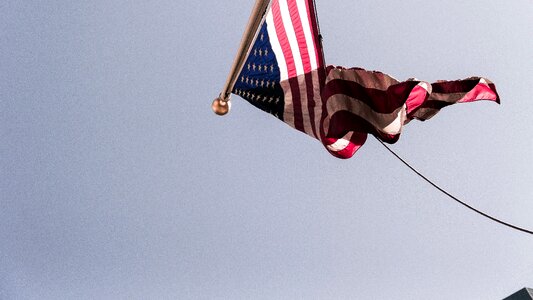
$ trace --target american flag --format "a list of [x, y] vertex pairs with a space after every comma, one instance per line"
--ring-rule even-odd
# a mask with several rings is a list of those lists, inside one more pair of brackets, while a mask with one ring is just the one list
[[500, 102], [494, 86], [488, 79], [475, 77], [464, 80], [430, 83], [417, 80], [399, 81], [386, 74], [357, 68], [348, 69], [341, 67], [325, 66], [313, 0], [271, 0], [254, 40], [248, 49], [248, 54], [242, 69], [231, 91], [240, 96], [255, 106], [273, 115], [294, 128], [319, 140], [332, 155], [341, 158], [349, 158], [365, 143], [368, 133], [372, 134], [386, 142], [393, 143], [397, 141], [404, 125], [412, 119], [426, 120], [448, 105], [460, 102], [469, 102], [484, 99]]

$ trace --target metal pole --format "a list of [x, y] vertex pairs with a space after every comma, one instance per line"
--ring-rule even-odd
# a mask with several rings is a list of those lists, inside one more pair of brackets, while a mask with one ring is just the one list
[[218, 98], [214, 100], [212, 107], [215, 113], [219, 115], [225, 115], [230, 110], [230, 99], [231, 91], [237, 78], [238, 74], [242, 69], [249, 51], [251, 43], [254, 41], [265, 12], [271, 0], [257, 0], [251, 14], [240, 44], [238, 51], [223, 89]]

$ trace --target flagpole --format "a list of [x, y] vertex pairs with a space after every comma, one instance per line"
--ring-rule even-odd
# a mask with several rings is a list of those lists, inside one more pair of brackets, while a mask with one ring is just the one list
[[230, 96], [238, 74], [241, 71], [244, 64], [251, 44], [255, 38], [263, 16], [271, 0], [256, 0], [254, 7], [251, 14], [240, 44], [238, 51], [223, 89], [218, 98], [213, 101], [212, 108], [217, 115], [224, 115], [228, 113], [231, 107]]

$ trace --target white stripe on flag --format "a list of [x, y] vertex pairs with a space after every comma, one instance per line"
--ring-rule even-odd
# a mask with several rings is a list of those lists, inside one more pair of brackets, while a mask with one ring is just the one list
[[294, 122], [294, 117], [292, 101], [292, 95], [290, 87], [288, 80], [289, 75], [288, 72], [287, 65], [280, 42], [277, 35], [272, 11], [272, 4], [271, 4], [266, 16], [267, 29], [271, 45], [275, 55], [280, 71], [280, 84], [284, 92], [284, 101], [285, 103], [283, 121], [292, 127], [295, 127]]
[[[314, 115], [314, 120], [309, 120], [309, 122], [314, 122], [314, 127], [316, 131], [316, 138], [320, 138], [320, 123], [322, 111], [322, 103], [321, 99], [318, 75], [316, 71], [318, 67], [318, 58], [315, 47], [314, 41], [311, 30], [312, 26], [309, 17], [305, 0], [298, 0], [296, 1], [301, 20], [310, 62], [310, 67], [313, 87], [312, 85], [313, 99], [316, 105], [312, 108]], [[304, 71], [309, 72], [309, 69]]]
[[310, 23], [305, 2], [305, 0], [298, 0], [296, 1], [301, 20], [305, 38], [309, 55], [310, 60], [311, 68], [310, 70], [304, 70], [307, 72], [317, 69], [317, 56], [315, 50], [315, 48], [311, 31], [311, 23]]
[[312, 25], [310, 21], [305, 0], [297, 0], [298, 10], [299, 10], [303, 28], [308, 51], [310, 59], [313, 87], [312, 89], [313, 93], [313, 99], [316, 105], [312, 108], [314, 111], [314, 120], [309, 121], [315, 123], [315, 128], [318, 139], [321, 133], [320, 126], [322, 115], [322, 101], [321, 96], [320, 85], [317, 70], [318, 68], [319, 58], [316, 52], [315, 43], [311, 31]]
[[344, 150], [350, 143], [350, 140], [354, 132], [350, 131], [343, 137], [339, 139], [334, 143], [326, 146], [330, 151], [337, 152]]
[[274, 19], [273, 21], [272, 7], [269, 8], [266, 18], [267, 29], [271, 44], [273, 50], [280, 69], [280, 80], [285, 82], [288, 78], [288, 73], [287, 66], [281, 45], [276, 33]]
[[280, 11], [282, 18], [283, 26], [284, 26], [289, 43], [291, 49], [283, 49], [286, 51], [291, 51], [294, 59], [296, 69], [296, 73], [300, 95], [301, 111], [302, 109], [303, 128], [304, 132], [308, 134], [313, 135], [312, 129], [310, 125], [308, 110], [307, 89], [305, 80], [303, 63], [298, 41], [289, 9], [287, 0], [279, 0]]
[[[283, 25], [285, 29], [286, 33], [290, 46], [290, 50], [294, 58], [296, 69], [296, 75], [304, 74], [303, 63], [302, 65], [301, 54], [299, 48], [298, 43], [290, 14], [287, 2], [287, 0], [279, 0], [280, 11], [282, 18]], [[289, 49], [284, 49], [285, 51], [289, 51]]]

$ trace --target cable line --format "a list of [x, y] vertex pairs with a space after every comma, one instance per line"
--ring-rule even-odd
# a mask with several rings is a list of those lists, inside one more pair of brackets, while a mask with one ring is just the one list
[[445, 190], [430, 180], [413, 167], [396, 153], [390, 148], [382, 141], [378, 138], [376, 138], [383, 146], [399, 160], [410, 169], [420, 177], [444, 194], [455, 201], [469, 209], [493, 221], [516, 230], [533, 235], [533, 231], [522, 228], [503, 221], [499, 219], [489, 215], [477, 209], [455, 197]]

